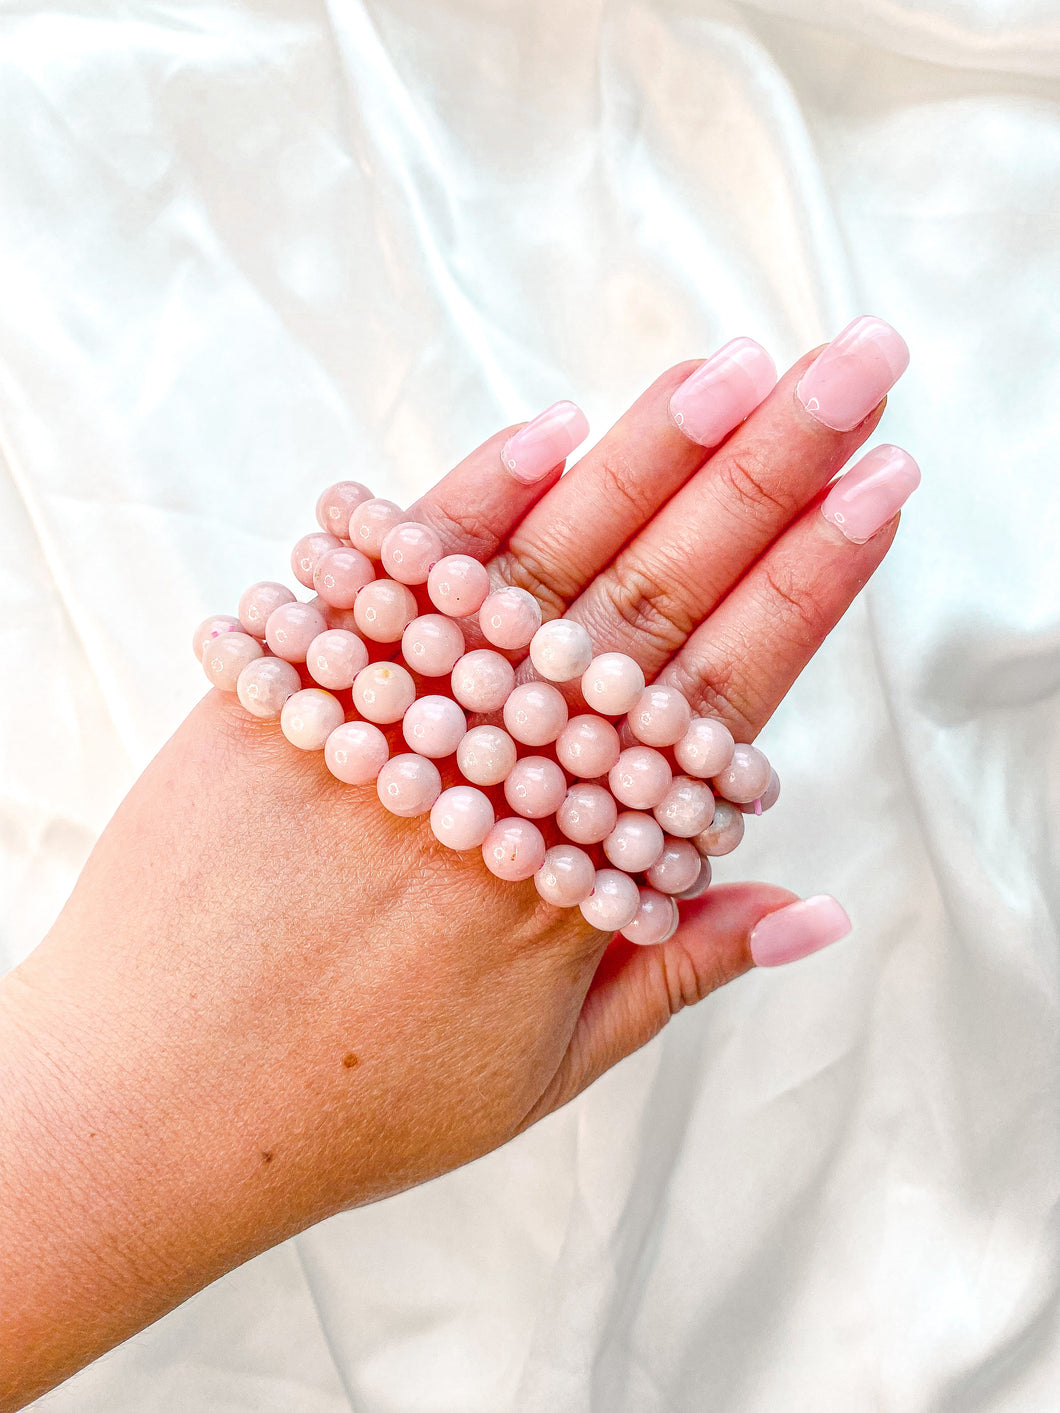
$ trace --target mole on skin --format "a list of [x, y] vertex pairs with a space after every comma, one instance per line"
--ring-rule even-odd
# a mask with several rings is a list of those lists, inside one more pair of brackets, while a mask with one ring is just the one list
[[358, 1058], [354, 1053], [349, 1053], [344, 1056], [342, 1063], [344, 1067], [349, 1068], [356, 1066], [359, 1062]]

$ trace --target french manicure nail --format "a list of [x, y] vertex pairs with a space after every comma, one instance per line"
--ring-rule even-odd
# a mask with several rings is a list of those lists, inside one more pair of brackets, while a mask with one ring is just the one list
[[922, 473], [913, 458], [895, 445], [882, 445], [869, 452], [851, 469], [835, 482], [820, 508], [825, 518], [839, 529], [846, 538], [857, 544], [865, 543], [890, 521], [920, 483]]
[[849, 933], [852, 925], [846, 912], [834, 897], [824, 894], [811, 897], [786, 906], [767, 915], [754, 926], [749, 939], [752, 958], [756, 966], [775, 966], [795, 961], [840, 939]]
[[902, 337], [886, 322], [873, 316], [863, 316], [853, 321], [824, 349], [803, 375], [796, 389], [796, 395], [809, 414], [833, 430], [848, 431], [859, 425], [875, 408], [909, 365], [909, 351]]
[[670, 398], [669, 411], [676, 425], [693, 441], [704, 446], [716, 446], [757, 407], [776, 384], [777, 374], [772, 359], [763, 347], [750, 338], [739, 337], [724, 345], [679, 385]]
[[501, 452], [502, 463], [513, 477], [524, 484], [532, 484], [538, 481], [571, 453], [588, 436], [589, 426], [584, 413], [572, 401], [562, 400], [550, 406], [508, 439]]

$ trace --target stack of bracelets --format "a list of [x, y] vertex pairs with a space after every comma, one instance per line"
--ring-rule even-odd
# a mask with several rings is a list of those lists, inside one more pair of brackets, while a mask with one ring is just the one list
[[[745, 812], [761, 813], [777, 800], [780, 780], [756, 746], [737, 743], [723, 722], [694, 712], [676, 687], [647, 685], [635, 660], [617, 651], [595, 655], [588, 632], [571, 618], [543, 622], [538, 600], [518, 586], [492, 588], [486, 566], [466, 554], [445, 555], [437, 533], [357, 482], [343, 481], [323, 492], [316, 508], [321, 529], [300, 539], [292, 554], [293, 574], [318, 597], [303, 603], [280, 582], [255, 583], [240, 598], [237, 617], [208, 617], [195, 632], [194, 648], [210, 681], [258, 718], [276, 719], [293, 748], [323, 752], [327, 769], [346, 785], [374, 785], [383, 808], [406, 819], [429, 813], [434, 838], [454, 851], [480, 850], [487, 870], [505, 881], [533, 879], [540, 897], [557, 907], [578, 907], [592, 926], [649, 946], [667, 940], [678, 926], [676, 900], [697, 897], [711, 884], [711, 857], [730, 853], [743, 838]], [[564, 841], [548, 847], [538, 823], [552, 818]], [[444, 789], [438, 762], [448, 762], [465, 782]], [[385, 726], [396, 739], [398, 726], [408, 750], [393, 755]]]

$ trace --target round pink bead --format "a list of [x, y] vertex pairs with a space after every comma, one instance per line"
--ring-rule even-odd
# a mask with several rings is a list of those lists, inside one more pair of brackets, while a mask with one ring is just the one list
[[556, 741], [556, 754], [561, 765], [572, 774], [587, 779], [596, 778], [607, 774], [616, 763], [620, 754], [619, 734], [612, 724], [600, 717], [590, 714], [582, 714], [571, 719], [561, 732]]
[[341, 546], [323, 554], [317, 562], [312, 582], [317, 593], [329, 606], [340, 609], [353, 609], [359, 590], [376, 579], [373, 562], [358, 549]]
[[693, 886], [701, 875], [701, 858], [696, 848], [689, 840], [667, 837], [658, 860], [646, 871], [646, 878], [649, 885], [661, 892], [670, 895], [680, 894]]
[[352, 686], [352, 702], [359, 714], [370, 721], [379, 724], [391, 724], [402, 719], [416, 697], [415, 683], [406, 669], [396, 663], [380, 662], [366, 666], [357, 674]]
[[490, 593], [479, 609], [479, 625], [483, 634], [490, 643], [506, 650], [516, 650], [527, 647], [541, 623], [541, 609], [533, 595], [520, 588], [510, 586]]
[[430, 823], [435, 838], [446, 847], [458, 851], [480, 848], [495, 823], [495, 814], [491, 802], [480, 790], [467, 786], [456, 786], [443, 791], [431, 808]]
[[764, 754], [751, 744], [736, 744], [729, 766], [712, 779], [715, 793], [736, 804], [749, 803], [763, 795], [770, 782], [771, 766]]
[[356, 676], [368, 664], [368, 650], [361, 638], [353, 633], [339, 629], [329, 629], [314, 638], [307, 651], [306, 664], [309, 674], [320, 686], [334, 691], [350, 688]]
[[606, 716], [624, 715], [631, 710], [645, 688], [644, 673], [638, 664], [626, 654], [610, 651], [593, 658], [581, 679], [581, 690], [587, 705], [594, 711]]
[[660, 803], [654, 807], [654, 817], [669, 835], [683, 838], [691, 838], [709, 827], [714, 815], [715, 803], [713, 793], [704, 782], [686, 776], [679, 776], [674, 778], [670, 788]]
[[711, 825], [694, 839], [695, 846], [703, 857], [720, 857], [731, 853], [742, 841], [745, 829], [744, 819], [739, 807], [724, 799], [717, 799], [715, 805], [715, 813]]
[[554, 906], [565, 908], [577, 906], [588, 897], [594, 886], [596, 871], [590, 856], [576, 846], [560, 844], [548, 849], [541, 867], [534, 877], [535, 885], [541, 898]]
[[358, 595], [353, 610], [355, 623], [360, 633], [373, 641], [388, 643], [399, 641], [409, 623], [417, 616], [418, 608], [415, 596], [407, 586], [388, 579], [378, 579], [363, 588]]
[[617, 932], [627, 926], [634, 918], [640, 905], [640, 892], [637, 885], [629, 875], [616, 869], [601, 869], [596, 872], [593, 891], [580, 905], [581, 914], [591, 926], [606, 932]]
[[267, 621], [272, 612], [281, 605], [295, 601], [295, 594], [284, 585], [277, 582], [266, 581], [250, 586], [240, 597], [238, 610], [240, 622], [246, 633], [264, 640]]
[[593, 657], [592, 643], [588, 633], [581, 624], [567, 618], [557, 618], [541, 626], [534, 634], [529, 647], [530, 660], [539, 675], [551, 682], [568, 682], [581, 677], [587, 669]]
[[316, 507], [316, 517], [321, 529], [343, 539], [349, 539], [349, 524], [352, 511], [362, 503], [372, 498], [372, 492], [363, 484], [352, 481], [341, 481], [327, 488], [319, 497]]
[[457, 765], [462, 775], [473, 784], [484, 786], [498, 785], [503, 782], [517, 762], [517, 749], [509, 734], [499, 727], [490, 725], [472, 727], [462, 738], [456, 752]]
[[192, 642], [194, 654], [201, 663], [205, 646], [224, 633], [232, 631], [245, 632], [239, 618], [228, 615], [213, 615], [202, 621], [195, 630]]
[[693, 719], [684, 735], [674, 746], [674, 755], [679, 767], [690, 776], [702, 779], [708, 779], [719, 774], [727, 768], [732, 758], [735, 743], [731, 733], [723, 722], [709, 717], [698, 717]]
[[298, 670], [290, 663], [272, 656], [262, 656], [246, 664], [240, 673], [236, 685], [237, 696], [244, 708], [254, 716], [264, 719], [277, 719], [287, 699], [302, 688]]
[[710, 885], [712, 877], [711, 865], [708, 858], [701, 856], [700, 865], [700, 872], [695, 882], [688, 888], [673, 896], [682, 901], [695, 899], [705, 893]]
[[509, 881], [520, 881], [530, 878], [539, 871], [543, 864], [546, 850], [542, 833], [529, 819], [510, 817], [497, 821], [482, 844], [482, 855], [486, 866], [496, 877]]
[[319, 559], [330, 550], [340, 548], [341, 540], [336, 536], [320, 530], [303, 536], [296, 544], [291, 554], [291, 565], [292, 571], [299, 582], [308, 588], [314, 588], [314, 575]]
[[442, 613], [455, 618], [466, 617], [478, 611], [489, 593], [489, 575], [484, 565], [466, 554], [444, 555], [430, 570], [427, 580], [427, 591], [432, 604]]
[[504, 704], [503, 711], [504, 724], [514, 739], [526, 745], [539, 746], [554, 742], [567, 723], [568, 711], [566, 703], [560, 692], [548, 683], [529, 682], [514, 687]]
[[664, 798], [672, 783], [672, 771], [665, 757], [658, 751], [646, 746], [634, 746], [623, 751], [609, 773], [608, 780], [612, 795], [621, 803], [633, 809], [652, 809]]
[[304, 662], [313, 640], [326, 629], [327, 625], [322, 613], [308, 604], [293, 602], [277, 607], [267, 619], [265, 636], [268, 646], [274, 655], [295, 663]]
[[780, 782], [776, 771], [771, 769], [769, 782], [763, 794], [754, 801], [749, 803], [742, 803], [738, 806], [742, 813], [757, 814], [763, 813], [774, 805], [779, 797], [780, 791]]
[[370, 784], [375, 780], [389, 757], [389, 747], [385, 735], [375, 726], [367, 722], [355, 721], [337, 726], [328, 737], [324, 749], [325, 763], [331, 774], [344, 783], [354, 785]]
[[404, 521], [388, 532], [382, 543], [380, 559], [385, 572], [396, 581], [409, 585], [426, 584], [430, 570], [443, 555], [442, 543], [437, 533], [428, 526], [412, 521]]
[[374, 497], [356, 506], [350, 516], [349, 533], [344, 537], [369, 558], [375, 561], [380, 559], [382, 542], [389, 531], [406, 520], [406, 513], [392, 501]]
[[401, 653], [409, 667], [425, 676], [435, 677], [449, 675], [467, 647], [461, 629], [452, 619], [439, 614], [426, 614], [413, 619], [405, 629], [401, 641]]
[[664, 843], [664, 834], [658, 823], [648, 814], [636, 811], [624, 811], [618, 815], [615, 827], [603, 842], [603, 850], [610, 863], [628, 873], [645, 872], [662, 854]]
[[575, 843], [585, 845], [599, 843], [609, 835], [615, 826], [618, 810], [615, 800], [608, 790], [599, 785], [576, 783], [569, 788], [563, 801], [556, 812], [557, 823], [562, 833]]
[[225, 691], [235, 691], [239, 675], [248, 664], [263, 655], [263, 648], [256, 638], [238, 631], [229, 631], [208, 642], [203, 653], [202, 664], [207, 677], [214, 686]]
[[504, 794], [509, 805], [518, 815], [535, 819], [545, 818], [555, 813], [563, 802], [567, 791], [566, 777], [560, 767], [552, 760], [539, 756], [528, 756], [518, 760], [504, 781]]
[[322, 750], [331, 732], [343, 723], [344, 712], [341, 703], [330, 693], [318, 688], [309, 688], [296, 692], [284, 703], [280, 718], [281, 731], [291, 744], [305, 751]]
[[488, 649], [477, 649], [461, 657], [453, 667], [451, 677], [451, 689], [456, 700], [468, 710], [483, 713], [501, 710], [514, 686], [515, 670], [511, 663], [500, 654]]
[[678, 909], [672, 897], [663, 894], [652, 888], [640, 888], [639, 893], [640, 900], [636, 915], [620, 932], [624, 938], [639, 945], [658, 945], [668, 940], [675, 932], [679, 922]]
[[326, 603], [318, 594], [308, 601], [310, 605], [323, 614], [328, 628], [357, 633], [357, 628], [355, 616], [353, 609], [338, 609]]
[[412, 753], [391, 757], [382, 767], [376, 780], [377, 794], [382, 805], [391, 813], [400, 817], [411, 818], [427, 813], [441, 794], [442, 785], [439, 771], [433, 762], [417, 754]]
[[402, 726], [404, 739], [412, 750], [430, 759], [440, 759], [454, 754], [466, 730], [466, 719], [463, 711], [451, 698], [440, 695], [425, 695], [412, 702], [405, 711]]
[[654, 685], [646, 688], [640, 695], [628, 715], [629, 726], [634, 736], [645, 745], [657, 747], [669, 746], [680, 740], [688, 730], [692, 717], [691, 707], [686, 699], [677, 688]]

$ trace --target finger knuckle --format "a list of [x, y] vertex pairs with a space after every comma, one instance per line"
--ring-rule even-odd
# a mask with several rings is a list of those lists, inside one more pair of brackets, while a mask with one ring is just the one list
[[701, 663], [695, 666], [676, 662], [668, 674], [673, 683], [689, 701], [697, 715], [709, 716], [723, 721], [738, 741], [751, 742], [758, 733], [754, 724], [758, 714], [757, 707], [740, 688], [740, 663], [747, 659], [752, 650], [750, 643], [738, 647], [734, 644], [731, 652], [719, 654], [709, 667]]
[[785, 492], [773, 466], [764, 452], [753, 445], [735, 447], [722, 457], [719, 468], [721, 489], [735, 504], [740, 514], [751, 514], [757, 523], [773, 524], [787, 521], [796, 511], [797, 505], [792, 495]]
[[459, 552], [478, 558], [485, 558], [493, 552], [497, 538], [495, 528], [481, 509], [461, 507], [459, 511], [425, 501], [416, 510], [416, 518], [437, 532], [447, 552], [452, 552], [455, 547], [459, 547]]
[[490, 572], [502, 583], [521, 588], [532, 594], [539, 601], [544, 621], [564, 614], [571, 591], [570, 584], [560, 577], [558, 567], [546, 562], [532, 548], [526, 547], [517, 551], [509, 549], [495, 556]]
[[802, 651], [815, 648], [827, 629], [826, 613], [815, 591], [794, 566], [766, 564], [762, 565], [763, 573], [762, 599], [764, 609], [776, 626], [775, 631], [788, 647], [794, 647]]
[[638, 471], [628, 457], [616, 454], [603, 457], [598, 463], [596, 469], [600, 484], [600, 503], [608, 505], [612, 517], [617, 509], [622, 509], [633, 522], [639, 524], [652, 508], [649, 487], [651, 478]]
[[607, 576], [601, 581], [603, 616], [610, 621], [612, 633], [616, 621], [630, 630], [638, 647], [638, 657], [666, 660], [684, 643], [694, 626], [689, 613], [674, 595], [671, 587], [643, 569], [626, 569]]
[[694, 1005], [705, 998], [711, 989], [708, 978], [702, 975], [688, 949], [674, 938], [676, 944], [661, 949], [659, 967], [663, 997], [671, 1018], [686, 1007]]

